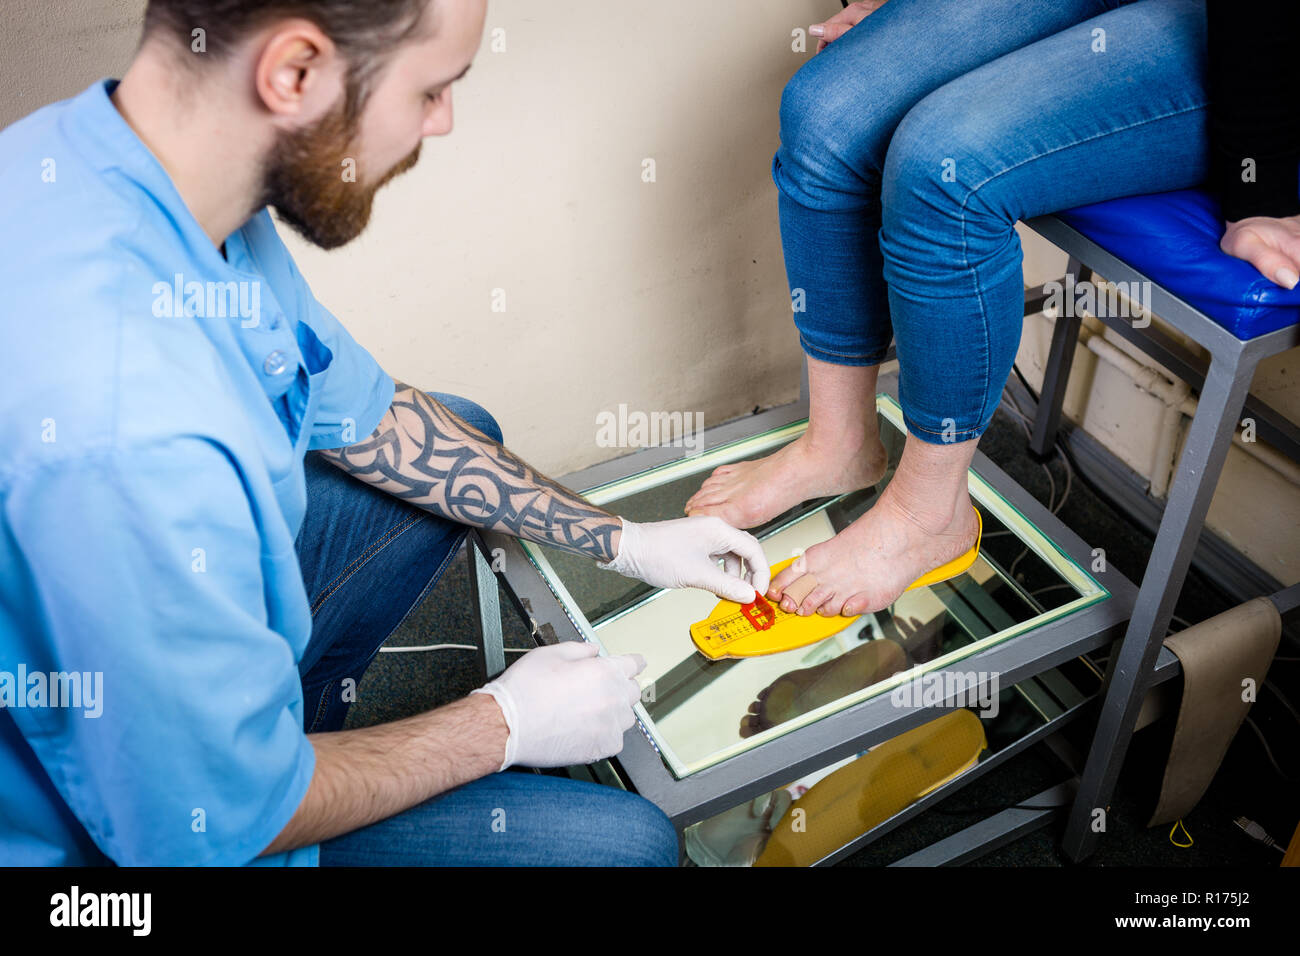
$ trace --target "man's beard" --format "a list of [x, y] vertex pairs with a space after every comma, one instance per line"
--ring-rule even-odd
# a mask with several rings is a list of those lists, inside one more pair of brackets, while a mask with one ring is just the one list
[[281, 134], [272, 148], [265, 166], [262, 205], [274, 207], [279, 216], [310, 242], [324, 249], [334, 249], [355, 239], [368, 224], [375, 194], [383, 185], [414, 166], [419, 158], [420, 144], [373, 185], [361, 182], [363, 172], [356, 167], [355, 135], [360, 122], [356, 117], [349, 119], [345, 96], [339, 107], [310, 127]]

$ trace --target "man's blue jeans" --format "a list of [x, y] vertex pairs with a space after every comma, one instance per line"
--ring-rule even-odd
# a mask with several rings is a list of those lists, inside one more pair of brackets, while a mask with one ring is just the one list
[[783, 93], [780, 116], [781, 144], [773, 163], [787, 272], [801, 345], [808, 355], [836, 365], [875, 365], [895, 338], [900, 368], [900, 399], [909, 432], [930, 443], [978, 438], [992, 418], [1017, 351], [1023, 319], [1022, 256], [1016, 220], [1117, 197], [1191, 187], [1207, 173], [1204, 0], [890, 0], [800, 68]]
[[[354, 688], [388, 636], [438, 581], [466, 535], [465, 527], [425, 512], [351, 478], [312, 453], [306, 458], [307, 512], [296, 546], [313, 616], [313, 634], [300, 666], [307, 733], [341, 730], [348, 708], [345, 680]], [[505, 772], [483, 778], [442, 794], [391, 818], [321, 844], [320, 865], [677, 865], [677, 838], [667, 816], [645, 799], [613, 788], [527, 772]], [[495, 420], [479, 405], [454, 395], [429, 393], [476, 428], [499, 442], [502, 434]]]

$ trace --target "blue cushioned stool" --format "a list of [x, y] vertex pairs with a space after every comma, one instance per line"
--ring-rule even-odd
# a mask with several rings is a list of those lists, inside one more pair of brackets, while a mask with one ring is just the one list
[[[1151, 556], [1125, 636], [1110, 656], [1105, 702], [1067, 826], [1063, 849], [1076, 861], [1094, 851], [1099, 836], [1091, 828], [1094, 809], [1107, 807], [1223, 465], [1242, 410], [1256, 421], [1256, 435], [1300, 462], [1300, 428], [1247, 393], [1259, 361], [1300, 344], [1300, 289], [1285, 290], [1261, 276], [1251, 264], [1225, 254], [1218, 248], [1223, 228], [1217, 203], [1203, 190], [1184, 190], [1108, 201], [1028, 221], [1027, 226], [1068, 254], [1067, 280], [1089, 281], [1096, 271], [1113, 283], [1150, 282], [1150, 312], [1209, 352], [1209, 366], [1180, 343], [1151, 324], [1143, 328], [1110, 310], [1106, 297], [1098, 295], [1094, 315], [1199, 392], [1199, 401], [1161, 518]], [[1055, 443], [1068, 376], [1080, 328], [1078, 309], [1067, 309], [1056, 321], [1031, 441], [1032, 451], [1045, 456]], [[1039, 310], [1046, 294], [1040, 290], [1026, 295], [1026, 315]]]

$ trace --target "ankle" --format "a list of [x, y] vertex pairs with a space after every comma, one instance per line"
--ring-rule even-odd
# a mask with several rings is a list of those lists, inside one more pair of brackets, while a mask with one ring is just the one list
[[816, 426], [811, 419], [804, 436], [806, 450], [821, 458], [851, 459], [874, 450], [881, 444], [878, 428], [874, 420], [871, 426], [859, 425]]
[[929, 535], [938, 535], [948, 529], [957, 513], [958, 498], [939, 488], [925, 489], [911, 488], [899, 484], [897, 477], [882, 492], [880, 504], [888, 506], [893, 513]]

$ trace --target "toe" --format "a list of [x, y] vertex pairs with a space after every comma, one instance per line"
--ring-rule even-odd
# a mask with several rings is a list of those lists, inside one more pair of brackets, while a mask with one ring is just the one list
[[840, 615], [845, 604], [845, 600], [837, 594], [833, 594], [823, 602], [817, 609], [818, 614], [825, 617], [836, 617]]
[[856, 616], [867, 612], [870, 608], [870, 596], [865, 592], [857, 592], [845, 600], [840, 612], [843, 616]]
[[767, 593], [769, 599], [776, 600], [782, 598], [786, 588], [804, 576], [804, 572], [798, 561], [785, 568], [772, 578]]
[[798, 613], [802, 616], [807, 616], [813, 614], [829, 599], [833, 597], [834, 592], [832, 588], [819, 584], [808, 593], [799, 604]]
[[794, 580], [787, 583], [783, 589], [783, 598], [788, 598], [797, 605], [801, 605], [812, 591], [816, 588], [819, 582], [817, 578], [805, 570], [801, 562], [797, 561], [789, 567], [794, 568], [798, 567], [800, 572]]
[[688, 502], [688, 506], [692, 508], [696, 508], [719, 505], [725, 502], [727, 498], [722, 494], [715, 491], [706, 491], [702, 489]]
[[721, 504], [713, 501], [696, 501], [688, 504], [685, 512], [689, 518], [698, 515], [705, 516], [714, 516], [718, 515]]

